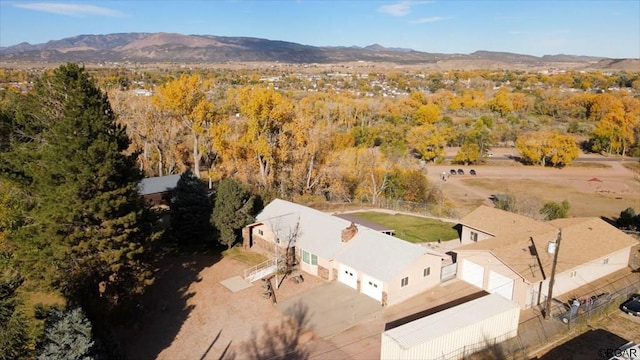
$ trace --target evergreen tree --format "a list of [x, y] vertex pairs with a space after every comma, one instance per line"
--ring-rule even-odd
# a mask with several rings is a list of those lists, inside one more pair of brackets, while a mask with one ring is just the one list
[[25, 316], [17, 307], [19, 303], [16, 297], [16, 289], [23, 283], [24, 278], [18, 274], [12, 271], [5, 270], [0, 276], [0, 360], [9, 360], [25, 358], [27, 354], [27, 347], [28, 339], [25, 324]]
[[213, 229], [210, 219], [212, 212], [212, 205], [207, 193], [207, 186], [189, 169], [182, 174], [173, 192], [171, 202], [171, 232], [173, 236], [180, 243], [186, 245], [192, 245], [206, 242], [213, 238]]
[[77, 308], [70, 311], [64, 312], [57, 309], [52, 309], [48, 316], [45, 324], [44, 339], [40, 353], [38, 355], [38, 360], [87, 360], [94, 359], [93, 353], [94, 343], [92, 336], [92, 326], [90, 322], [83, 313], [81, 309]]
[[241, 230], [245, 226], [249, 224], [253, 221], [255, 213], [254, 205], [255, 201], [254, 197], [248, 192], [240, 182], [231, 178], [227, 178], [220, 181], [218, 186], [214, 209], [212, 216], [212, 221], [220, 233], [219, 243], [231, 248], [235, 242], [239, 239]]
[[107, 312], [144, 286], [151, 279], [150, 272], [144, 262], [145, 250], [153, 234], [145, 207], [138, 194], [138, 184], [142, 176], [136, 165], [136, 153], [126, 154], [130, 142], [123, 127], [118, 125], [107, 97], [83, 68], [73, 64], [66, 64], [46, 75], [37, 83], [34, 94], [25, 101], [30, 107], [23, 107], [21, 115], [15, 118], [9, 149], [0, 154], [0, 172], [18, 178], [33, 198], [35, 205], [26, 218], [30, 221], [12, 239], [18, 248], [18, 257], [30, 271], [28, 275], [34, 278], [39, 276], [63, 292], [71, 302], [82, 304], [91, 314]]

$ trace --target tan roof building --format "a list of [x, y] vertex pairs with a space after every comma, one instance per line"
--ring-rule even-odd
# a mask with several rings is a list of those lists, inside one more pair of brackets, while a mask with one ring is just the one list
[[[466, 235], [467, 239], [461, 239], [464, 244], [455, 250], [459, 264], [458, 277], [490, 292], [499, 293], [525, 308], [535, 305], [544, 300], [548, 290], [548, 284], [555, 252], [558, 256], [553, 294], [560, 295], [628, 266], [630, 250], [638, 241], [599, 218], [569, 218], [543, 222], [489, 207], [482, 206], [461, 220], [461, 237]], [[556, 243], [561, 230], [560, 246]], [[474, 240], [474, 231], [478, 234]]]

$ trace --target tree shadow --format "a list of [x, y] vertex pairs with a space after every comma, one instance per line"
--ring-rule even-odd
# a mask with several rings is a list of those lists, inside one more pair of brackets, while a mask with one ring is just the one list
[[626, 339], [622, 338], [617, 335], [602, 329], [594, 329], [570, 340], [556, 347], [542, 356], [535, 359], [544, 360], [581, 359], [609, 358], [609, 356], [602, 356], [602, 352], [608, 349], [612, 351], [628, 343]]
[[[251, 339], [241, 345], [240, 350], [242, 351], [241, 358], [255, 360], [280, 359], [303, 360], [309, 358], [310, 353], [306, 348], [305, 343], [312, 339], [313, 334], [309, 326], [309, 322], [310, 318], [307, 306], [299, 302], [286, 310], [283, 319], [277, 324], [273, 325], [265, 324], [261, 332], [252, 331]], [[239, 354], [230, 353], [220, 358], [227, 360], [235, 359]]]
[[[199, 275], [202, 270], [220, 261], [221, 255], [217, 252], [212, 254], [176, 255], [168, 257], [157, 264], [154, 284], [148, 287], [137, 305], [138, 312], [134, 321], [116, 330], [118, 340], [126, 358], [137, 359], [152, 359], [157, 358], [158, 354], [172, 343], [194, 306], [187, 304], [188, 300], [196, 293], [188, 291], [190, 285], [202, 280]], [[220, 332], [211, 345], [219, 338]]]

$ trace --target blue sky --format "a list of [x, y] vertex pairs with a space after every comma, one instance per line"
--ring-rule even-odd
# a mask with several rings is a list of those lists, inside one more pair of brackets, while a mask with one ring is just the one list
[[19, 1], [0, 0], [0, 46], [9, 46], [24, 42], [35, 44], [83, 34], [104, 34], [124, 32], [166, 32], [188, 34], [230, 36], [245, 36], [287, 41], [316, 46], [367, 46], [375, 43], [388, 47], [400, 47], [435, 53], [471, 53], [477, 50], [503, 51], [540, 56], [547, 54], [565, 54], [599, 56], [615, 58], [640, 58], [640, 0], [602, 1], [554, 0], [505, 0], [491, 1], [469, 0], [399, 1], [343, 0], [267, 0], [259, 1], [225, 0], [174, 1], [166, 0], [74, 1]]

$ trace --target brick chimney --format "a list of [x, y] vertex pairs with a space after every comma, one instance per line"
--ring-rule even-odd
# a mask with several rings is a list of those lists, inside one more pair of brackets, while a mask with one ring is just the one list
[[347, 242], [353, 238], [357, 233], [358, 229], [354, 222], [351, 222], [350, 226], [349, 226], [341, 231], [341, 241], [343, 242]]

